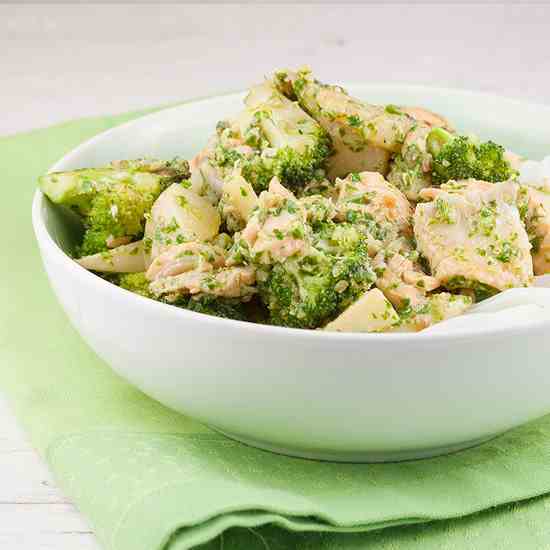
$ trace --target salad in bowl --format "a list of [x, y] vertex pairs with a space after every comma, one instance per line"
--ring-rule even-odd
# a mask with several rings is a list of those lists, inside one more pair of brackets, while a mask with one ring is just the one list
[[308, 68], [295, 71], [278, 71], [248, 91], [241, 113], [218, 122], [208, 142], [191, 158], [117, 160], [105, 166], [49, 173], [39, 179], [39, 188], [52, 202], [73, 214], [81, 231], [73, 260], [107, 281], [148, 298], [204, 314], [277, 326], [344, 332], [415, 332], [469, 311], [474, 304], [512, 288], [533, 286], [535, 277], [550, 273], [550, 157], [540, 162], [524, 159], [500, 144], [455, 132], [452, 121], [419, 106], [371, 104], [353, 97], [340, 86], [320, 83]]

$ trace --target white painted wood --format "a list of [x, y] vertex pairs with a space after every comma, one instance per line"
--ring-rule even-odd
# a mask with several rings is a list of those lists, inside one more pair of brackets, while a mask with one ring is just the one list
[[0, 548], [7, 550], [90, 550], [100, 550], [92, 533], [41, 533], [37, 534], [33, 531], [10, 534], [0, 535]]
[[[324, 78], [334, 81], [393, 81], [477, 89], [544, 102], [550, 101], [550, 40], [547, 30], [550, 13], [549, 4], [505, 6], [448, 5], [436, 5], [339, 6], [335, 4], [298, 6], [142, 5], [116, 5], [0, 5], [0, 106], [0, 136], [79, 117], [112, 113], [245, 87], [275, 67], [309, 64]], [[31, 448], [5, 404], [0, 399], [0, 549], [13, 550], [99, 550], [87, 524], [54, 483], [44, 463]]]
[[45, 512], [40, 504], [31, 502], [22, 504], [0, 504], [0, 528], [3, 536], [13, 535], [21, 532], [21, 523], [24, 523], [38, 533], [54, 534], [59, 533], [88, 534], [91, 532], [89, 528], [71, 504], [56, 504], [50, 503], [47, 507]]
[[[58, 489], [45, 464], [37, 460], [36, 452], [28, 447], [14, 452], [8, 452], [0, 451], [0, 475], [2, 479], [0, 493], [0, 506], [7, 504], [25, 504], [29, 503], [44, 504], [61, 504], [69, 502]], [[10, 476], [5, 478], [1, 475], [9, 472]], [[21, 440], [21, 445], [26, 445], [25, 441]], [[5, 415], [2, 420], [6, 420]]]
[[100, 550], [86, 521], [58, 488], [43, 461], [32, 448], [17, 424], [5, 401], [0, 399], [0, 485], [0, 548], [10, 550]]

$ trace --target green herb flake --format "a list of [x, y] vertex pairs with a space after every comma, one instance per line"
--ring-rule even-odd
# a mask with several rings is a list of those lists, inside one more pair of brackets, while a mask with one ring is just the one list
[[392, 104], [388, 104], [385, 108], [385, 112], [389, 114], [396, 115], [403, 115], [404, 113], [396, 106]]
[[361, 127], [363, 123], [361, 118], [359, 116], [355, 115], [349, 115], [348, 114], [347, 119], [348, 124], [352, 127], [357, 128]]

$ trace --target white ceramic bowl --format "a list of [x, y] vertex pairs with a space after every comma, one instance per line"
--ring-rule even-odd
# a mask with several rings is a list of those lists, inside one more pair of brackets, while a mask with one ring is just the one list
[[[550, 322], [539, 322], [513, 329], [488, 327], [448, 335], [396, 334], [382, 335], [329, 333], [264, 326], [206, 316], [149, 300], [113, 286], [77, 265], [62, 251], [71, 247], [71, 227], [39, 191], [33, 203], [33, 223], [45, 267], [53, 287], [70, 320], [93, 349], [118, 373], [159, 402], [200, 420], [230, 436], [259, 447], [300, 456], [343, 461], [373, 461], [407, 459], [433, 455], [469, 446], [550, 411]], [[424, 106], [443, 113], [462, 128], [496, 140], [519, 152], [539, 159], [550, 150], [550, 108], [469, 92], [391, 85], [349, 85], [350, 92], [371, 101]], [[189, 103], [152, 114], [104, 133], [78, 147], [52, 167], [52, 171], [99, 165], [120, 158], [190, 156], [203, 145], [217, 121], [239, 110], [243, 94], [234, 94]]]

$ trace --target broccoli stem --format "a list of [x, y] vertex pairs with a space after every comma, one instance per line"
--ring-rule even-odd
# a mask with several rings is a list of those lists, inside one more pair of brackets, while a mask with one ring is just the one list
[[426, 139], [426, 147], [428, 152], [434, 156], [440, 152], [444, 145], [451, 141], [453, 138], [452, 134], [443, 129], [438, 127], [431, 130]]

